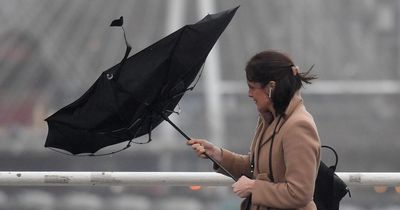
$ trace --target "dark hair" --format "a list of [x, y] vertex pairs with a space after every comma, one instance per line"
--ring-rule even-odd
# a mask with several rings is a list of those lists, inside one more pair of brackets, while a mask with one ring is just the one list
[[305, 73], [294, 74], [291, 67], [295, 66], [292, 60], [286, 54], [272, 50], [268, 50], [259, 53], [252, 57], [248, 62], [245, 69], [247, 80], [251, 82], [261, 83], [264, 87], [266, 85], [271, 81], [275, 81], [276, 85], [271, 98], [274, 104], [274, 108], [277, 114], [283, 116], [287, 107], [295, 92], [303, 86], [303, 82], [311, 85], [310, 81], [317, 78], [315, 75], [309, 75], [313, 67], [313, 66]]

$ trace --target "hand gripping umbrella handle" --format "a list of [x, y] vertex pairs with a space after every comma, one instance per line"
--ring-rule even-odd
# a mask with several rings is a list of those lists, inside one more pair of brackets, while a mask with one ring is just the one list
[[[226, 175], [230, 176], [233, 180], [237, 181], [238, 179], [231, 173], [225, 168], [217, 161], [212, 157], [210, 156], [206, 153], [204, 153], [204, 155], [220, 168]], [[161, 113], [162, 118], [168, 122], [171, 125], [183, 136], [188, 140], [191, 140], [191, 138], [187, 135], [177, 126], [171, 121], [168, 117]]]

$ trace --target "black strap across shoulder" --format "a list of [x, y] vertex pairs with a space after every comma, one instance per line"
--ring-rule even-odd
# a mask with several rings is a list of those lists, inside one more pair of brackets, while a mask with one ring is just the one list
[[276, 125], [275, 126], [271, 139], [271, 141], [269, 153], [269, 175], [268, 175], [270, 180], [272, 181], [270, 182], [274, 182], [274, 180], [272, 168], [272, 151], [274, 139], [276, 134], [276, 130], [280, 122], [282, 117], [280, 116]]

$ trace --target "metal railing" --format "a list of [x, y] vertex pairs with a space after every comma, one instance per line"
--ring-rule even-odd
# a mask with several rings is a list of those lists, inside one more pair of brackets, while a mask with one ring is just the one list
[[[2, 171], [0, 174], [0, 186], [191, 186], [195, 185], [206, 186], [230, 186], [233, 182], [232, 178], [213, 172], [78, 172], [56, 171]], [[350, 186], [355, 186], [359, 185], [368, 186], [400, 186], [400, 173], [388, 173], [352, 172], [337, 172], [336, 174], [346, 183]]]

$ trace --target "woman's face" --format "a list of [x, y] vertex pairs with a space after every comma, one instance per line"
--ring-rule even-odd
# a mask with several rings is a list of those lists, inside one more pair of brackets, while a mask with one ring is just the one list
[[249, 88], [248, 92], [248, 96], [253, 99], [256, 105], [257, 109], [260, 113], [264, 113], [271, 112], [273, 105], [271, 100], [268, 95], [269, 93], [269, 88], [271, 88], [267, 85], [263, 85], [260, 83], [255, 82], [251, 82], [247, 82]]

